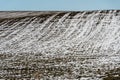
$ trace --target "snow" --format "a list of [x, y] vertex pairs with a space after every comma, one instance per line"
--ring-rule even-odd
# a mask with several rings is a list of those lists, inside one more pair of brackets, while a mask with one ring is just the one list
[[[71, 78], [75, 78], [75, 76], [79, 75], [85, 75], [89, 76], [100, 75], [96, 73], [99, 68], [102, 72], [103, 71], [101, 75], [104, 75], [107, 71], [120, 67], [120, 57], [119, 53], [120, 47], [120, 15], [115, 16], [116, 13], [120, 13], [120, 11], [112, 10], [109, 11], [94, 11], [88, 12], [90, 11], [76, 12], [0, 12], [0, 20], [3, 20], [3, 22], [0, 22], [0, 53], [4, 58], [0, 60], [1, 61], [0, 65], [3, 69], [5, 67], [3, 66], [12, 67], [18, 67], [22, 70], [22, 66], [25, 66], [22, 62], [28, 61], [24, 64], [28, 63], [27, 67], [31, 66], [32, 67], [34, 63], [40, 66], [42, 65], [50, 67], [55, 67], [55, 69], [57, 69], [56, 67], [62, 66], [66, 69], [70, 68], [73, 73], [70, 74], [72, 74]], [[39, 54], [43, 55], [38, 58], [34, 56], [38, 54]], [[82, 78], [79, 80], [87, 80], [87, 78]], [[9, 55], [7, 54], [12, 54], [12, 56], [5, 56], [3, 55]], [[81, 69], [83, 69], [83, 73], [81, 74], [80, 73]], [[71, 75], [65, 74], [68, 78]], [[30, 55], [32, 59], [27, 59]], [[21, 54], [22, 52], [22, 56], [18, 56]], [[34, 62], [35, 60], [40, 62]], [[21, 62], [22, 63], [16, 64], [19, 62]], [[98, 78], [94, 79], [92, 80], [98, 80], [96, 79]], [[44, 61], [45, 61], [47, 62], [45, 64]], [[43, 61], [42, 63], [41, 61], [42, 59]], [[91, 71], [91, 73], [88, 72]], [[1, 75], [1, 70], [0, 73]], [[65, 77], [64, 75], [63, 78]], [[62, 77], [57, 77], [60, 78]]]

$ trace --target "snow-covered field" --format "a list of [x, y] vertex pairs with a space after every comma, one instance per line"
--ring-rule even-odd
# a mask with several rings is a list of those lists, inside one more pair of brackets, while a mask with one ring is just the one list
[[0, 79], [16, 79], [14, 80], [23, 79], [28, 79], [35, 80], [33, 79], [50, 80], [111, 80], [106, 77], [112, 78], [116, 80], [120, 80], [120, 10], [104, 10], [102, 11], [92, 11], [70, 12], [28, 12], [0, 12]]

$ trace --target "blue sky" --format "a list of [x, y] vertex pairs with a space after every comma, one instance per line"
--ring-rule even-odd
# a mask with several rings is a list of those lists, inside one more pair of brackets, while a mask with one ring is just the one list
[[120, 9], [120, 0], [0, 0], [0, 11], [8, 11], [13, 10], [17, 11], [20, 10], [25, 11], [23, 10], [27, 11], [26, 10], [43, 11], [54, 11], [52, 10], [57, 11], [67, 11], [65, 10], [70, 11], [75, 11], [90, 10], [99, 10], [114, 9]]

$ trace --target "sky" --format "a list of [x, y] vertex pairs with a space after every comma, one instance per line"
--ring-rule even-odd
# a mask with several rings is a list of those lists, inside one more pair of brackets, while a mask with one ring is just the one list
[[0, 11], [12, 11], [10, 10], [15, 11], [76, 11], [91, 10], [101, 10], [116, 9], [120, 9], [120, 0], [0, 0]]

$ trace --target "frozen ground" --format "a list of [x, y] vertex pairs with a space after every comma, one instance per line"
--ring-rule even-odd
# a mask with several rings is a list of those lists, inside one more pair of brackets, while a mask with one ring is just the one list
[[0, 12], [0, 78], [3, 79], [11, 79], [15, 80], [22, 79], [27, 79], [36, 80], [34, 79], [49, 80], [111, 80], [109, 79], [116, 80], [120, 80], [120, 11], [118, 10], [106, 10], [102, 11], [93, 11], [71, 12], [26, 12]]

